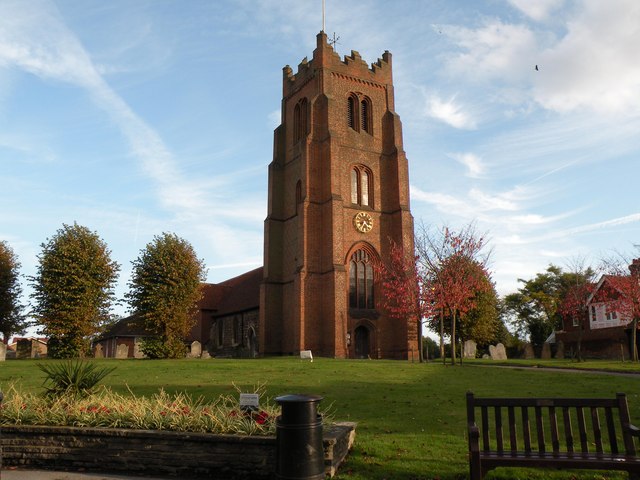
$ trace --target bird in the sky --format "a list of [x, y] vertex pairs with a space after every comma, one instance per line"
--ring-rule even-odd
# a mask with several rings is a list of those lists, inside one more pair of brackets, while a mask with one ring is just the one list
[[538, 71], [539, 71], [539, 69], [538, 65], [535, 65], [535, 70]]

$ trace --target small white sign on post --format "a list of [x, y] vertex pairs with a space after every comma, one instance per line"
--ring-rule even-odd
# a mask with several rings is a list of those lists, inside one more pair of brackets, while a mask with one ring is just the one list
[[240, 406], [241, 410], [246, 411], [248, 410], [251, 411], [259, 410], [259, 394], [250, 394], [240, 393]]
[[303, 350], [301, 351], [300, 352], [300, 358], [303, 359], [310, 359], [311, 362], [313, 362], [312, 350]]

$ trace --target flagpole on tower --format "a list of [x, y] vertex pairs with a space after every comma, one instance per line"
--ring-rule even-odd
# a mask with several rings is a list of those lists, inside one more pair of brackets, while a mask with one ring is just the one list
[[325, 29], [325, 0], [322, 0], [322, 30], [324, 33]]

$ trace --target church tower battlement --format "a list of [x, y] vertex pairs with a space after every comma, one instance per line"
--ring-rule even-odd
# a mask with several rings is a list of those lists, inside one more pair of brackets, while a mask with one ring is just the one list
[[269, 166], [268, 211], [265, 221], [264, 272], [260, 303], [260, 350], [266, 354], [296, 354], [302, 350], [311, 350], [317, 355], [345, 358], [408, 358], [417, 354], [417, 324], [415, 318], [402, 321], [388, 317], [381, 307], [381, 294], [375, 266], [388, 257], [390, 239], [413, 252], [413, 220], [410, 212], [408, 166], [402, 143], [402, 130], [399, 116], [395, 113], [391, 55], [388, 51], [370, 67], [356, 50], [342, 60], [330, 44], [325, 33], [320, 31], [311, 61], [303, 58], [295, 74], [289, 66], [283, 67], [283, 96], [281, 108], [281, 125], [275, 129], [273, 159]]

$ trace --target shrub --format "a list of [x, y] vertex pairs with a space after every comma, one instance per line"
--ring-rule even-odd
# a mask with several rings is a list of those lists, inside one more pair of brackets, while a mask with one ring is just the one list
[[47, 375], [44, 382], [45, 396], [50, 398], [54, 397], [65, 396], [76, 398], [81, 398], [89, 396], [94, 390], [96, 386], [102, 379], [115, 370], [115, 367], [99, 367], [95, 364], [78, 360], [69, 360], [67, 361], [44, 364], [38, 364], [38, 368]]
[[142, 340], [140, 347], [140, 350], [149, 358], [154, 359], [177, 358], [184, 358], [186, 353], [186, 348], [184, 342], [176, 339], [168, 340], [162, 337], [150, 337]]

